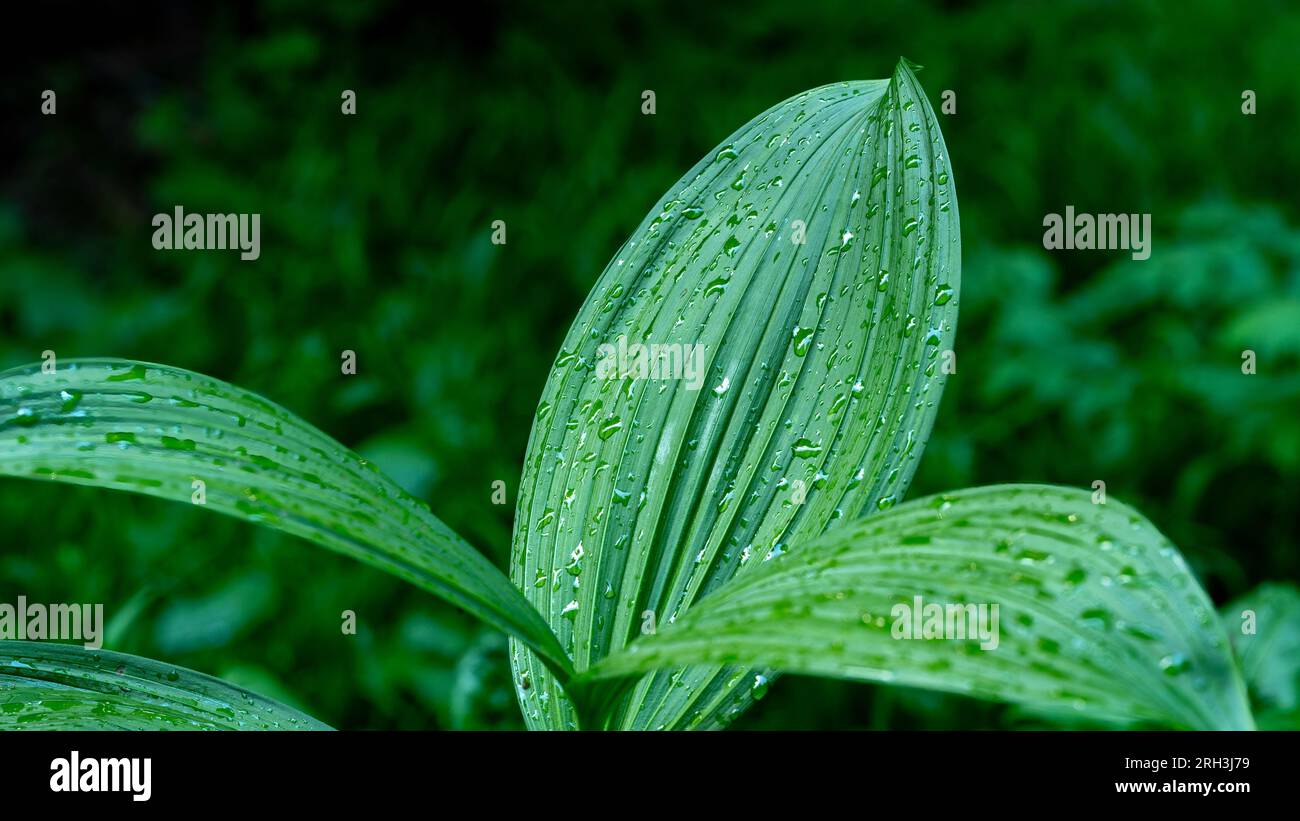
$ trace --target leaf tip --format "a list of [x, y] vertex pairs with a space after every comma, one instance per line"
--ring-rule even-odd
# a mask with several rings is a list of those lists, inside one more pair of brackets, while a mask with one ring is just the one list
[[900, 55], [896, 66], [895, 75], [902, 73], [913, 74], [923, 70], [924, 66], [914, 62], [905, 57]]

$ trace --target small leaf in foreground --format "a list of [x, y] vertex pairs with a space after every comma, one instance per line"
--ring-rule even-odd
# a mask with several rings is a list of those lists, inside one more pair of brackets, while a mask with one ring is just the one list
[[0, 641], [0, 730], [34, 729], [39, 730], [329, 730], [328, 726], [296, 710], [199, 672], [131, 655], [53, 643], [22, 641]]
[[1300, 710], [1300, 591], [1292, 584], [1267, 583], [1225, 606], [1221, 612], [1223, 624], [1235, 648], [1250, 692], [1267, 708], [1294, 713]]

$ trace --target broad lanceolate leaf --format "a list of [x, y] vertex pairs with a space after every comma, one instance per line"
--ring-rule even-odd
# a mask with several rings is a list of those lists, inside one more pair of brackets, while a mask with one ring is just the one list
[[208, 730], [329, 730], [327, 726], [293, 709], [201, 673], [126, 654], [86, 650], [77, 646], [27, 641], [0, 641], [0, 730], [27, 729]]
[[1017, 484], [973, 489], [913, 501], [803, 544], [704, 599], [656, 636], [646, 637], [588, 671], [592, 678], [626, 676], [683, 664], [766, 664], [781, 670], [947, 690], [1109, 720], [1133, 720], [1187, 728], [1251, 728], [1253, 724], [1242, 680], [1211, 604], [1175, 548], [1141, 515], [1114, 500], [1095, 505], [1084, 490]]
[[519, 636], [558, 670], [568, 670], [568, 662], [541, 616], [488, 560], [367, 461], [278, 405], [221, 381], [172, 367], [116, 360], [66, 360], [50, 374], [35, 365], [0, 373], [0, 474], [120, 489], [189, 503], [297, 535], [400, 576], [444, 598], [489, 623]]
[[[697, 598], [754, 569], [770, 554], [898, 500], [907, 486], [933, 420], [944, 378], [941, 352], [950, 348], [955, 326], [960, 253], [956, 200], [940, 129], [910, 69], [901, 63], [892, 79], [827, 85], [782, 102], [737, 131], [675, 184], [611, 261], [578, 315], [547, 380], [528, 447], [516, 520], [511, 575], [544, 614], [581, 671], [643, 633], [678, 619]], [[714, 727], [744, 703], [743, 671], [707, 667], [658, 673], [643, 680], [613, 725], [625, 727]], [[573, 727], [574, 713], [547, 672], [517, 644], [513, 655], [521, 704], [531, 727]]]

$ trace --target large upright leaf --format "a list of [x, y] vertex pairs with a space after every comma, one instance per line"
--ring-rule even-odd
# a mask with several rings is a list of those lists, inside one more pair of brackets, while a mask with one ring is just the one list
[[[573, 324], [545, 386], [531, 435], [521, 485], [510, 571], [557, 633], [581, 671], [652, 626], [668, 625], [704, 594], [758, 566], [770, 554], [902, 497], [931, 426], [944, 379], [939, 357], [954, 337], [960, 254], [956, 199], [939, 127], [907, 64], [900, 63], [891, 80], [842, 83], [808, 91], [777, 105], [731, 135], [674, 185], [609, 264]], [[625, 727], [715, 726], [744, 702], [743, 671], [706, 667], [655, 674], [642, 682], [614, 724]], [[705, 370], [701, 390], [680, 379], [606, 378], [600, 346], [620, 344], [703, 345]], [[549, 674], [517, 643], [512, 654], [521, 706], [531, 727], [574, 727], [575, 713]]]
[[205, 730], [329, 730], [327, 726], [293, 709], [201, 673], [126, 654], [88, 650], [72, 645], [25, 641], [0, 641], [0, 730], [30, 729]]
[[188, 502], [302, 537], [385, 570], [440, 596], [489, 623], [521, 637], [556, 669], [565, 672], [570, 666], [545, 622], [496, 567], [373, 465], [282, 407], [225, 382], [172, 367], [117, 360], [64, 360], [50, 374], [37, 364], [0, 373], [0, 474], [119, 489]]
[[[971, 489], [913, 501], [803, 544], [706, 598], [657, 635], [642, 639], [588, 671], [592, 679], [615, 678], [683, 664], [766, 664], [781, 670], [947, 690], [1106, 720], [1135, 720], [1183, 728], [1238, 729], [1253, 727], [1245, 687], [1212, 605], [1174, 546], [1137, 512], [1113, 500], [1096, 505], [1086, 491], [1048, 486], [1014, 485]], [[983, 606], [985, 634], [970, 638], [979, 622], [956, 612], [949, 628], [948, 605], [972, 605], [971, 617]], [[942, 609], [945, 632], [926, 633], [931, 605]]]

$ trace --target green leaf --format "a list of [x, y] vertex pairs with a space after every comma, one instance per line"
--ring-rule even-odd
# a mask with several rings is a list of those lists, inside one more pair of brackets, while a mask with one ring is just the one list
[[1300, 706], [1300, 591], [1292, 584], [1268, 583], [1225, 606], [1221, 612], [1224, 626], [1232, 640], [1250, 691], [1265, 708], [1294, 713]]
[[495, 566], [374, 466], [292, 413], [258, 396], [218, 380], [171, 367], [127, 360], [64, 360], [49, 374], [38, 364], [0, 373], [0, 474], [119, 489], [193, 504], [304, 538], [394, 574], [444, 598], [495, 627], [518, 635], [562, 674], [570, 666], [542, 618]]
[[329, 730], [328, 726], [293, 709], [201, 673], [136, 656], [106, 651], [90, 651], [71, 645], [24, 641], [0, 641], [0, 730], [36, 729], [193, 730]]
[[[897, 501], [906, 489], [933, 421], [944, 379], [940, 353], [950, 348], [955, 328], [960, 256], [956, 198], [939, 126], [909, 67], [901, 62], [891, 80], [840, 83], [805, 92], [774, 107], [734, 133], [672, 187], [610, 262], [570, 329], [543, 391], [525, 460], [511, 564], [512, 577], [551, 624], [580, 672], [651, 627], [670, 624], [699, 598], [760, 565], [767, 554]], [[707, 667], [658, 673], [646, 678], [611, 724], [636, 728], [717, 726], [745, 705], [744, 671]], [[551, 676], [516, 643], [512, 655], [521, 707], [531, 727], [573, 727], [576, 714]], [[677, 358], [678, 370], [638, 371], [635, 360], [618, 361], [619, 342], [632, 358], [637, 344], [654, 344]], [[700, 371], [687, 371], [688, 351], [702, 350]]]
[[[1174, 546], [1134, 510], [1114, 500], [1095, 505], [1086, 491], [1048, 486], [1010, 485], [965, 490], [913, 501], [800, 546], [709, 596], [655, 636], [645, 638], [587, 671], [590, 679], [633, 676], [664, 667], [695, 664], [767, 665], [786, 671], [938, 689], [1106, 720], [1139, 721], [1175, 727], [1217, 729], [1253, 727], [1244, 685], [1211, 603]], [[926, 606], [968, 605], [986, 605], [985, 633], [961, 639], [954, 628], [978, 623], [955, 620], [941, 638], [914, 639], [901, 632], [915, 611], [924, 623], [933, 615]]]

